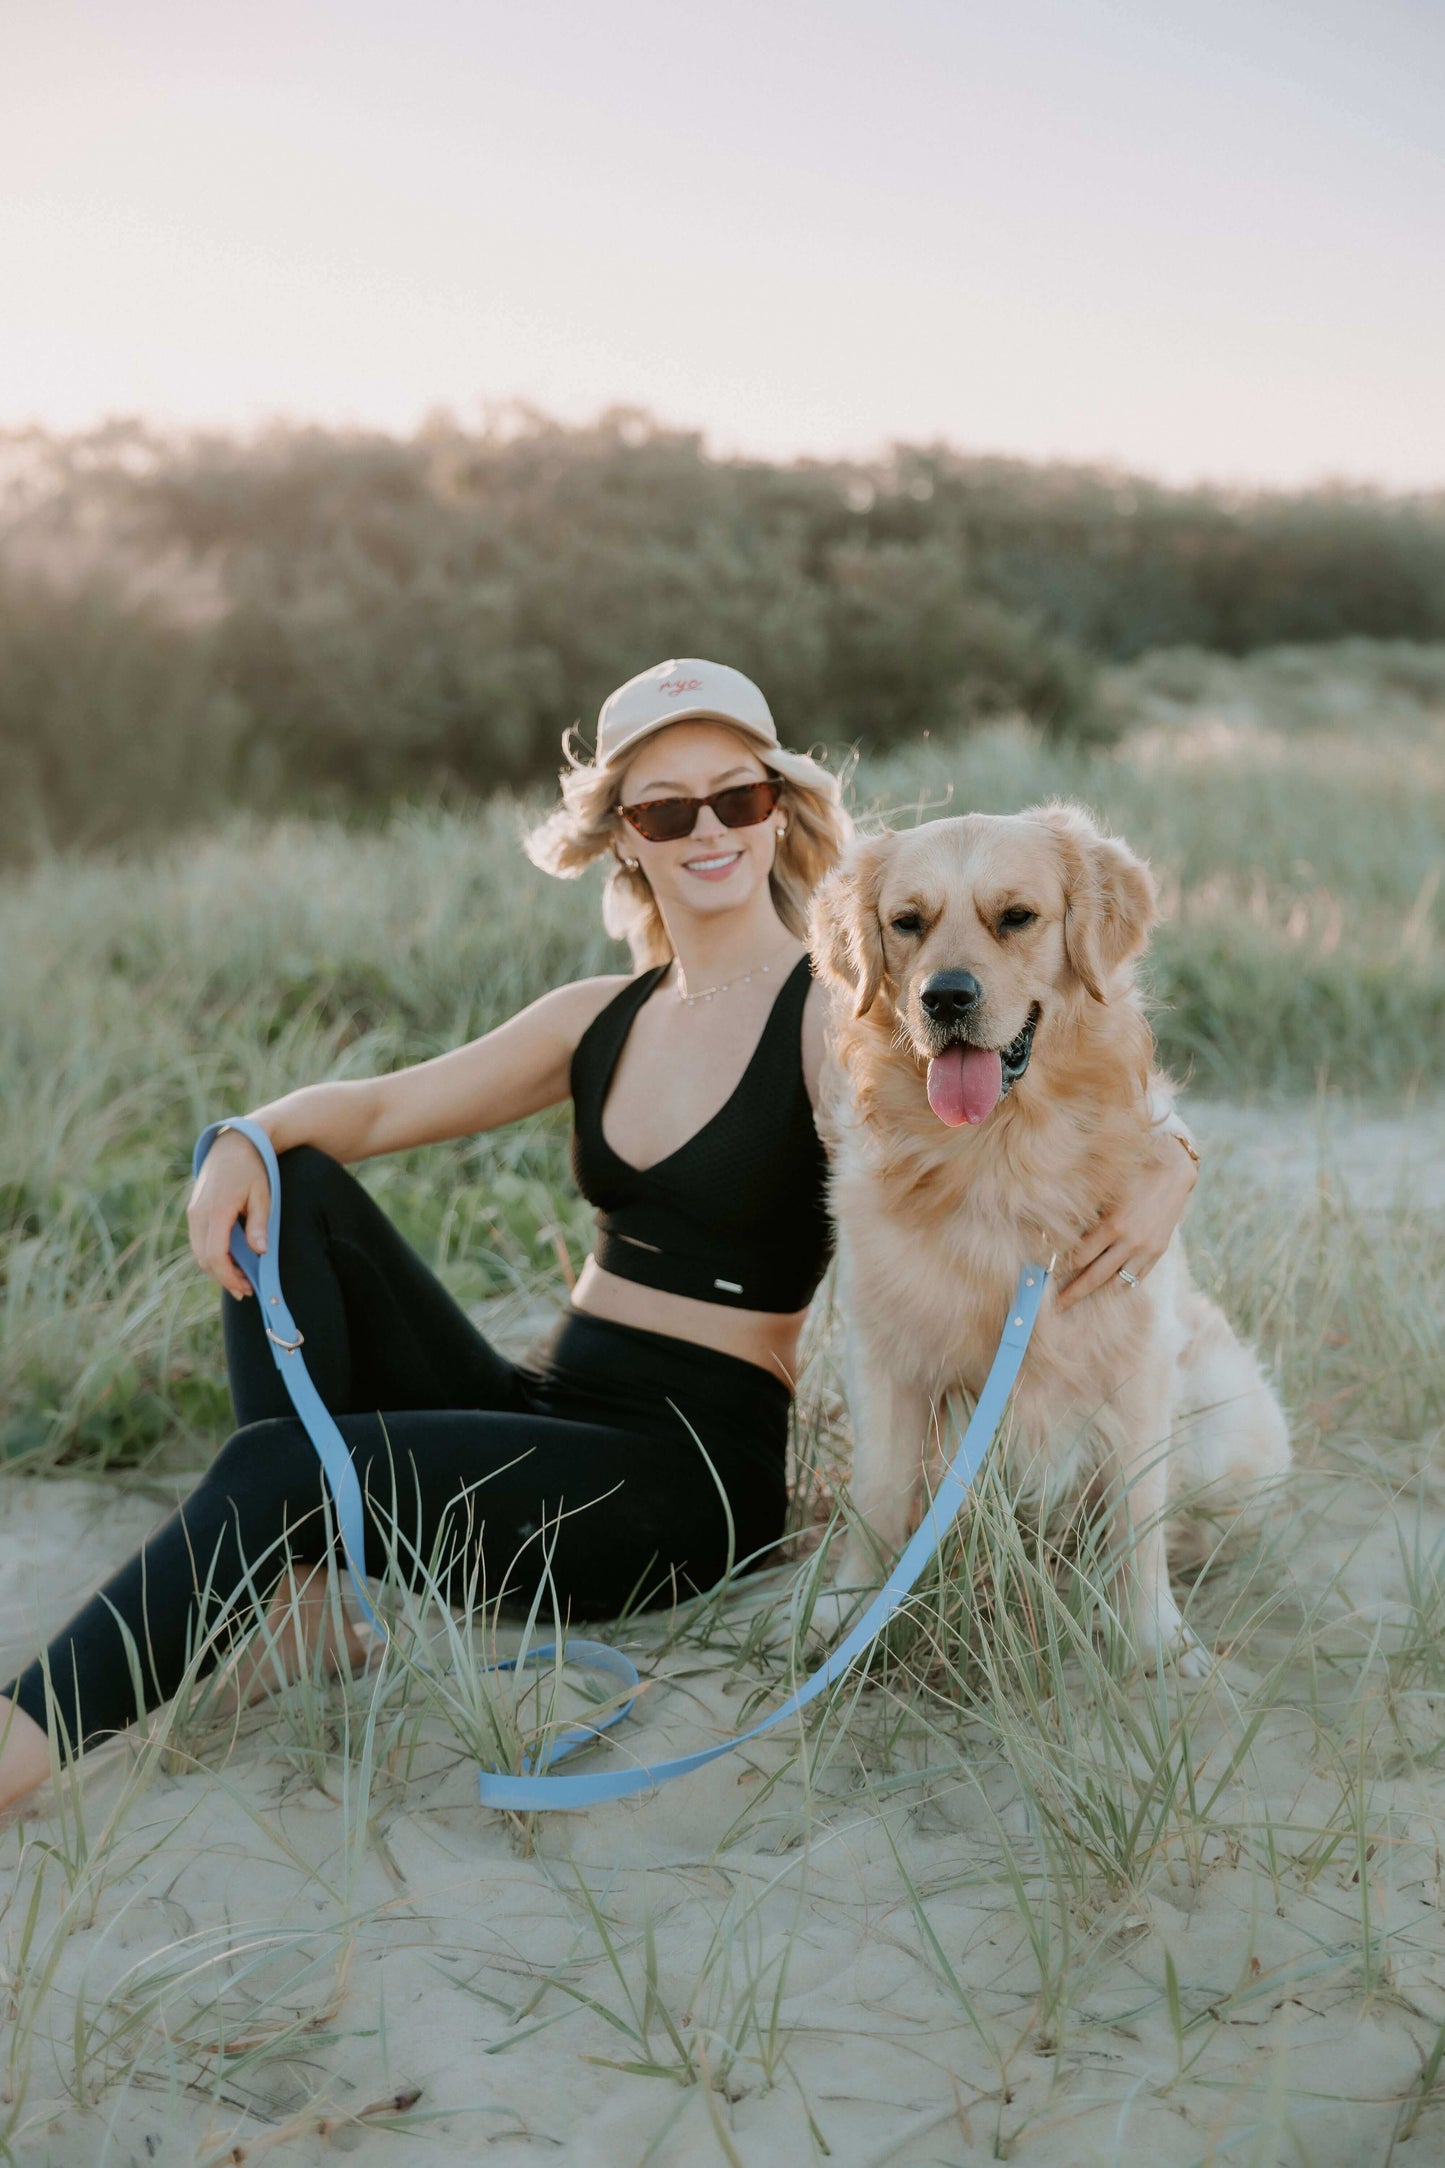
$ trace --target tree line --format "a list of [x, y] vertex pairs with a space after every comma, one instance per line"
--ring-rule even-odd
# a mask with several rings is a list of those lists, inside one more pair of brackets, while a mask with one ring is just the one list
[[725, 658], [759, 679], [789, 743], [876, 747], [1020, 711], [1057, 736], [1101, 735], [1110, 725], [1095, 691], [1099, 664], [1182, 643], [1225, 653], [1346, 636], [1445, 640], [1445, 495], [1405, 497], [1344, 485], [1294, 493], [1180, 489], [1109, 469], [976, 456], [942, 445], [897, 446], [875, 462], [775, 462], [710, 456], [702, 438], [620, 409], [583, 428], [513, 411], [472, 430], [441, 417], [409, 437], [285, 425], [252, 437], [166, 435], [132, 422], [69, 438], [29, 431], [0, 436], [0, 844], [11, 860], [48, 846], [141, 839], [231, 806], [366, 809], [397, 798], [527, 783], [555, 772], [562, 731], [579, 722], [586, 740], [601, 697], [639, 668], [675, 653]]

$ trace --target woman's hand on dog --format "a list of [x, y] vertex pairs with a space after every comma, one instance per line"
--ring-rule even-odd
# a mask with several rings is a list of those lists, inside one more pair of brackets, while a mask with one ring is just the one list
[[1122, 1295], [1129, 1287], [1116, 1276], [1126, 1269], [1142, 1282], [1167, 1250], [1198, 1177], [1198, 1167], [1187, 1152], [1181, 1151], [1171, 1136], [1162, 1140], [1119, 1205], [1096, 1225], [1062, 1264], [1070, 1276], [1056, 1302], [1060, 1312], [1092, 1293], [1114, 1284]]

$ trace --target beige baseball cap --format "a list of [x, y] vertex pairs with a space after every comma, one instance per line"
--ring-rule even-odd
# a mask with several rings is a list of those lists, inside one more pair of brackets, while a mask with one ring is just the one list
[[775, 721], [760, 688], [744, 674], [728, 666], [697, 658], [674, 658], [647, 669], [616, 689], [604, 702], [599, 713], [596, 746], [596, 764], [613, 766], [626, 758], [650, 735], [678, 721], [709, 720], [726, 724], [753, 741], [772, 769], [802, 786], [837, 793], [838, 781], [818, 761], [780, 746]]

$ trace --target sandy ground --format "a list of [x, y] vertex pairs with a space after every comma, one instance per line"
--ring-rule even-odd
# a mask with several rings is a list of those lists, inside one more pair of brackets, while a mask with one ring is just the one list
[[1401, 1116], [1342, 1111], [1330, 1100], [1270, 1110], [1190, 1098], [1186, 1117], [1211, 1152], [1211, 1164], [1225, 1166], [1231, 1175], [1255, 1187], [1296, 1194], [1313, 1188], [1323, 1174], [1360, 1210], [1383, 1211], [1405, 1200], [1418, 1209], [1445, 1211], [1445, 1105], [1420, 1106]]
[[[1276, 1682], [1271, 1705], [1198, 1848], [1166, 1843], [1128, 1886], [1030, 1897], [1053, 1942], [1031, 1947], [999, 1843], [1042, 1865], [1009, 1763], [982, 1749], [933, 1781], [859, 1713], [869, 1756], [834, 1751], [806, 1790], [788, 1739], [777, 1737], [639, 1802], [521, 1827], [476, 1805], [471, 1766], [433, 1725], [410, 1769], [378, 1767], [362, 1807], [316, 1785], [295, 1730], [259, 1711], [225, 1766], [159, 1772], [109, 1827], [135, 1753], [127, 1744], [95, 1760], [85, 1791], [93, 1881], [54, 1802], [0, 1837], [0, 1885], [17, 1895], [0, 1924], [0, 1959], [15, 1997], [52, 1961], [16, 2157], [59, 2165], [335, 2159], [578, 2163], [578, 2168], [827, 2160], [840, 2168], [1013, 2160], [1044, 2168], [1244, 2162], [1339, 2168], [1445, 2160], [1445, 2107], [1427, 2099], [1407, 2141], [1390, 2150], [1445, 2018], [1441, 1781], [1410, 1710], [1392, 1712], [1399, 1750], [1360, 1776], [1326, 1743], [1320, 1716], [1348, 1704], [1357, 1654], [1405, 1618], [1401, 1543], [1426, 1556], [1445, 1543], [1445, 1489], [1427, 1467], [1402, 1484], [1362, 1461], [1300, 1472], [1279, 1561], [1281, 1608], [1195, 1700], [1194, 1781], [1202, 1783], [1249, 1721], [1250, 1695], [1330, 1579], [1317, 1660]], [[1401, 1192], [1445, 1211], [1445, 1111], [1350, 1122], [1191, 1104], [1191, 1116], [1227, 1181], [1278, 1188], [1315, 1182], [1322, 1160], [1370, 1210]], [[155, 1503], [92, 1483], [8, 1481], [0, 1489], [0, 1660], [18, 1657], [152, 1525]], [[634, 1750], [651, 1758], [737, 1727], [744, 1704], [719, 1659], [676, 1651], [659, 1668], [672, 1682], [633, 1723]], [[1312, 1842], [1359, 1776], [1369, 1849]], [[396, 2126], [316, 2129], [315, 2100], [352, 2113], [416, 2092]], [[48, 1842], [36, 1930], [21, 1964], [21, 1910]], [[500, 1338], [526, 1341], [532, 1319], [494, 1317]], [[1069, 1995], [1055, 2008], [1048, 1985], [1067, 1953]], [[1274, 1859], [1257, 1834], [1266, 1821], [1291, 1839]], [[55, 1933], [67, 1891], [84, 1886], [86, 1903]]]

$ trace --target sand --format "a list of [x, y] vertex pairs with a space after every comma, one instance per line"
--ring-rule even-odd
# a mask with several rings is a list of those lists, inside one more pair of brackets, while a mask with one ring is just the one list
[[[649, 1798], [523, 1826], [477, 1807], [471, 1764], [442, 1726], [428, 1722], [411, 1767], [331, 1763], [320, 1787], [297, 1720], [257, 1710], [227, 1759], [154, 1771], [133, 1796], [134, 1740], [93, 1759], [83, 1788], [91, 1881], [53, 1799], [0, 1836], [0, 1968], [33, 2045], [16, 2157], [59, 2165], [334, 2159], [577, 2163], [579, 2168], [828, 2160], [835, 2168], [1012, 2160], [1046, 2168], [1246, 2161], [1344, 2168], [1445, 2159], [1445, 2105], [1427, 2065], [1445, 2024], [1440, 1714], [1423, 1672], [1401, 1665], [1394, 1695], [1358, 1696], [1367, 1655], [1411, 1628], [1404, 1558], [1445, 1558], [1445, 1485], [1423, 1449], [1415, 1464], [1353, 1455], [1300, 1468], [1272, 1570], [1274, 1611], [1192, 1696], [1191, 1776], [1205, 1790], [1262, 1699], [1267, 1713], [1194, 1843], [1174, 1832], [1131, 1874], [1030, 1883], [1031, 1943], [1005, 1860], [1039, 1875], [1048, 1857], [1014, 1768], [980, 1730], [961, 1730], [936, 1777], [905, 1740], [890, 1756], [879, 1690], [829, 1730], [809, 1788], [789, 1738], [777, 1735]], [[1445, 1212], [1445, 1112], [1350, 1123], [1191, 1104], [1217, 1180], [1295, 1194], [1328, 1167], [1370, 1213], [1401, 1192]], [[104, 1483], [8, 1479], [0, 1488], [0, 1658], [20, 1657], [154, 1522], [157, 1504]], [[631, 1750], [648, 1758], [696, 1744], [743, 1721], [724, 1654], [676, 1647], [630, 1731]], [[1311, 1611], [1313, 1657], [1261, 1688]], [[49, 1843], [27, 1959], [20, 1963], [26, 1907]], [[535, 1322], [514, 1312], [491, 1323], [521, 1345]]]

